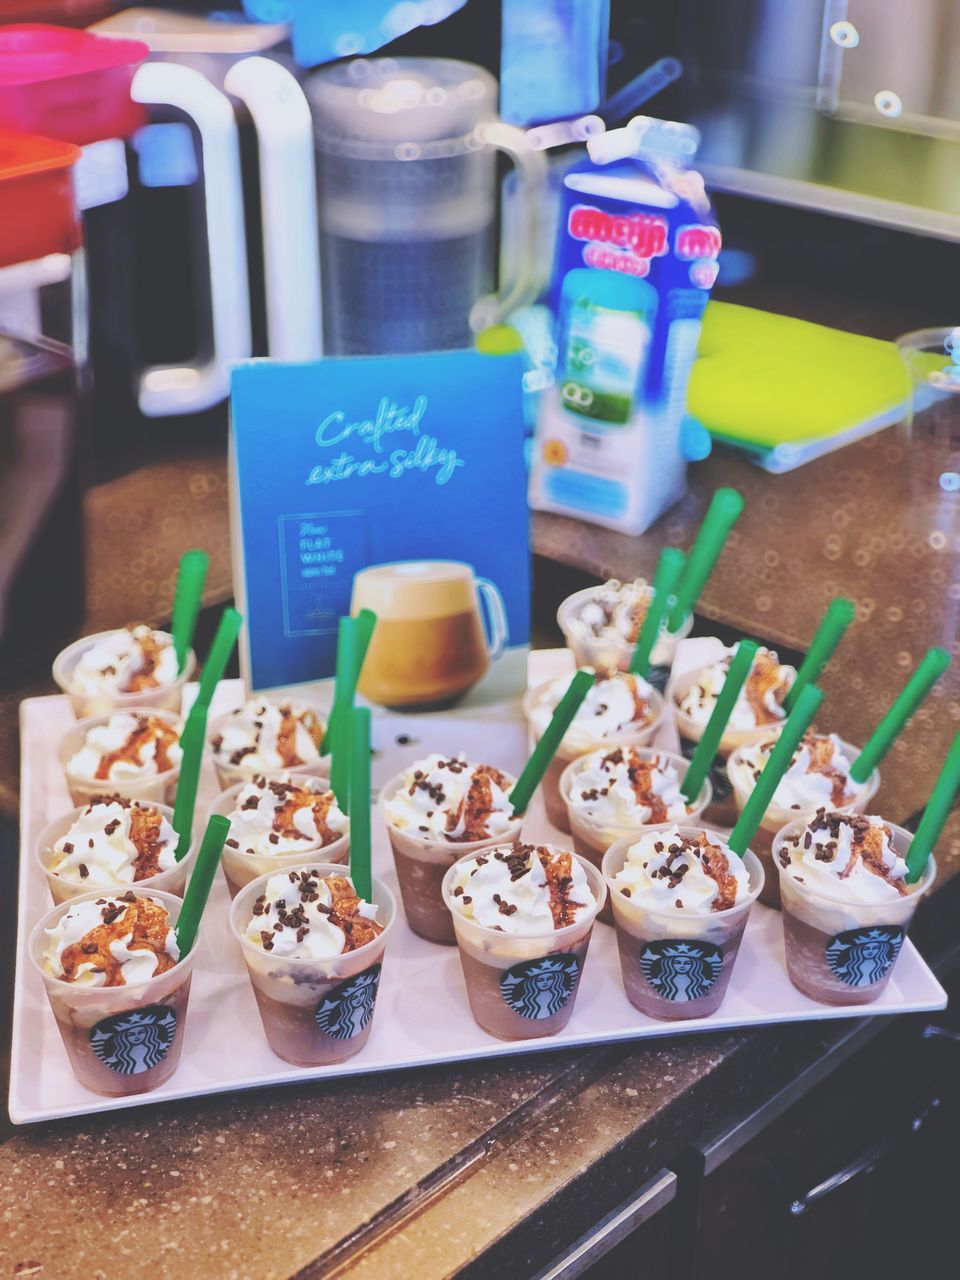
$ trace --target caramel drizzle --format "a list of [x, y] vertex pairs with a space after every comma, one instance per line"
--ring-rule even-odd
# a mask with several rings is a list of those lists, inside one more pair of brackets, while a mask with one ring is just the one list
[[[501, 772], [490, 766], [482, 765], [476, 768], [466, 794], [457, 807], [448, 812], [446, 823], [446, 833], [452, 842], [471, 842], [486, 839], [489, 835], [489, 821], [494, 812], [493, 785], [505, 792], [509, 787], [509, 781]], [[464, 830], [460, 835], [452, 835], [463, 818]]]
[[155, 674], [161, 658], [161, 649], [153, 630], [148, 630], [145, 634], [136, 638], [136, 643], [140, 650], [142, 661], [140, 668], [130, 678], [124, 691], [130, 693], [159, 687], [159, 681]]
[[156, 976], [172, 968], [177, 963], [166, 950], [170, 919], [164, 906], [145, 899], [126, 894], [120, 901], [126, 904], [122, 912], [105, 901], [103, 912], [104, 923], [93, 928], [78, 941], [65, 948], [60, 957], [64, 981], [76, 981], [80, 965], [90, 965], [92, 970], [105, 974], [104, 987], [126, 986], [120, 959], [111, 952], [110, 945], [132, 934], [127, 951], [150, 951], [157, 959]]
[[633, 721], [643, 723], [650, 719], [650, 709], [648, 701], [642, 694], [637, 677], [628, 674], [625, 678], [633, 700], [634, 708]]
[[298, 812], [306, 808], [312, 809], [313, 819], [323, 846], [331, 844], [340, 838], [341, 833], [335, 831], [327, 824], [326, 819], [335, 802], [334, 792], [329, 791], [318, 794], [305, 789], [293, 789], [288, 792], [282, 803], [275, 809], [272, 828], [275, 832], [289, 839], [310, 839], [295, 827], [295, 819]]
[[760, 726], [779, 722], [783, 717], [770, 711], [765, 704], [764, 699], [769, 692], [773, 691], [776, 703], [781, 704], [789, 687], [788, 681], [780, 674], [780, 664], [771, 654], [761, 650], [757, 653], [744, 686], [744, 695], [754, 714], [756, 724]]
[[649, 824], [665, 823], [668, 819], [668, 810], [661, 797], [653, 792], [653, 775], [659, 763], [659, 758], [644, 759], [631, 749], [628, 760], [628, 777], [638, 804], [650, 810]]
[[163, 721], [154, 716], [138, 716], [135, 727], [120, 747], [102, 757], [95, 774], [96, 780], [109, 780], [113, 765], [123, 762], [141, 768], [144, 763], [142, 752], [152, 742], [156, 743], [154, 757], [158, 774], [165, 772], [173, 767], [168, 751], [178, 740], [177, 732]]
[[160, 840], [161, 814], [156, 810], [132, 806], [129, 811], [130, 815], [129, 837], [136, 850], [136, 854], [133, 864], [135, 882], [160, 873], [159, 857], [166, 847]]
[[819, 737], [813, 734], [807, 734], [803, 740], [803, 745], [807, 747], [810, 755], [809, 773], [817, 773], [828, 778], [831, 783], [831, 803], [840, 807], [848, 798], [846, 776], [831, 765], [833, 746], [830, 737]]
[[543, 867], [549, 891], [550, 907], [555, 930], [575, 923], [577, 910], [585, 905], [572, 899], [570, 895], [573, 882], [573, 854], [567, 851], [552, 851], [543, 847], [537, 847], [535, 851]]

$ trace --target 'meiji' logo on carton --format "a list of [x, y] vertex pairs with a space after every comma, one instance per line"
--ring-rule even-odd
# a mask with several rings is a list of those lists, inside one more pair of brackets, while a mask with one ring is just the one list
[[593, 206], [576, 204], [569, 213], [568, 230], [572, 238], [589, 242], [610, 244], [626, 249], [641, 258], [648, 259], [665, 254], [668, 250], [668, 225], [665, 219], [656, 215], [640, 214], [628, 216], [611, 214]]

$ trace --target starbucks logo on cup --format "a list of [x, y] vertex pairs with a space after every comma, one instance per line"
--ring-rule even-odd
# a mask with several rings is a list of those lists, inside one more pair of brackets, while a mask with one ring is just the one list
[[381, 964], [375, 964], [363, 972], [331, 989], [320, 1002], [315, 1013], [316, 1022], [321, 1031], [339, 1040], [348, 1040], [361, 1033], [369, 1024], [373, 1015], [381, 970]]
[[639, 956], [640, 966], [645, 978], [653, 990], [664, 999], [676, 1002], [689, 1002], [705, 996], [716, 983], [722, 968], [722, 950], [715, 945], [704, 941], [696, 941], [667, 939], [646, 944]]
[[173, 1043], [177, 1024], [177, 1015], [170, 1007], [159, 1004], [105, 1018], [95, 1025], [90, 1034], [90, 1041], [94, 1054], [104, 1065], [121, 1074], [134, 1075], [150, 1070], [162, 1061]]
[[878, 982], [887, 974], [899, 954], [906, 933], [900, 926], [879, 926], [845, 931], [836, 935], [826, 947], [825, 952], [828, 965], [835, 976], [846, 985], [857, 988], [870, 986]]
[[558, 954], [517, 964], [504, 972], [500, 981], [501, 994], [508, 1006], [521, 1017], [533, 1020], [546, 1019], [558, 1013], [568, 1002], [575, 991], [581, 969], [581, 961], [573, 954]]

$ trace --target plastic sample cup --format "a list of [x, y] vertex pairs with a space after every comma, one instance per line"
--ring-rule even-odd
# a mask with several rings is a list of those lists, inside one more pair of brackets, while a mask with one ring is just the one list
[[[741, 746], [754, 744], [766, 738], [778, 736], [786, 722], [785, 716], [781, 722], [744, 729], [735, 729], [728, 726], [721, 738], [716, 761], [710, 772], [713, 794], [711, 802], [703, 814], [703, 822], [709, 827], [733, 827], [739, 812], [725, 767], [725, 763], [730, 754]], [[668, 686], [666, 696], [676, 721], [683, 755], [692, 757], [708, 722], [698, 723], [681, 709], [680, 703], [684, 696], [700, 679], [702, 668], [674, 678]]]
[[[583, 589], [566, 598], [558, 609], [557, 620], [568, 648], [572, 650], [578, 667], [591, 667], [598, 671], [629, 671], [634, 645], [623, 637], [596, 637], [576, 633], [575, 622], [584, 606], [605, 589], [601, 586]], [[688, 636], [693, 626], [694, 617], [692, 611], [677, 632], [670, 632], [664, 627], [661, 631], [651, 655], [651, 667], [671, 667], [673, 662], [678, 642]]]
[[[176, 1070], [181, 1055], [192, 974], [201, 943], [199, 936], [189, 954], [168, 971], [139, 984], [97, 988], [71, 983], [48, 973], [42, 965], [47, 929], [53, 928], [77, 898], [56, 907], [39, 921], [29, 940], [30, 959], [40, 974], [73, 1072], [84, 1087], [105, 1096], [126, 1096], [150, 1092], [166, 1082]], [[180, 898], [138, 885], [132, 888], [137, 895], [153, 898], [165, 906], [174, 925], [181, 907]], [[88, 893], [82, 899], [95, 900], [104, 893]]]
[[174, 682], [151, 689], [143, 689], [129, 693], [85, 693], [76, 686], [73, 675], [83, 654], [106, 637], [114, 633], [115, 629], [79, 639], [62, 651], [54, 661], [52, 670], [53, 678], [70, 700], [75, 717], [79, 720], [96, 716], [104, 716], [113, 711], [127, 711], [133, 709], [168, 710], [179, 715], [184, 687], [192, 677], [196, 666], [194, 650], [189, 650], [183, 671]]
[[[786, 825], [773, 840], [773, 859], [779, 873], [787, 971], [794, 986], [815, 1001], [831, 1005], [867, 1004], [877, 999], [888, 983], [917, 906], [934, 882], [937, 868], [931, 856], [923, 876], [907, 895], [880, 903], [865, 904], [830, 896], [789, 874], [778, 859], [782, 844], [803, 831], [808, 819], [799, 819]], [[894, 852], [905, 858], [913, 834], [889, 822]]]
[[[751, 840], [751, 847], [764, 866], [765, 880], [759, 901], [765, 905], [780, 909], [780, 881], [773, 862], [773, 842], [776, 835], [783, 827], [801, 817], [806, 821], [813, 817], [820, 806], [810, 808], [802, 813], [796, 809], [786, 809], [772, 802], [766, 811], [759, 827]], [[739, 814], [743, 809], [754, 788], [743, 786], [748, 773], [742, 763], [741, 749], [737, 749], [727, 760], [727, 773]], [[840, 806], [825, 805], [831, 812], [848, 813], [865, 813], [880, 784], [880, 772], [875, 769], [865, 784], [858, 786], [856, 797], [849, 804]], [[852, 761], [859, 753], [859, 749], [842, 742], [843, 753]]]
[[[628, 850], [638, 840], [635, 834], [614, 844], [604, 856], [603, 870], [610, 894], [625, 993], [631, 1004], [647, 1016], [661, 1020], [680, 1020], [705, 1017], [718, 1010], [726, 993], [750, 911], [761, 890], [764, 872], [758, 858], [749, 850], [743, 858], [749, 874], [750, 895], [741, 903], [723, 912], [649, 909], [638, 900], [627, 897], [613, 882], [623, 868]], [[680, 835], [696, 838], [703, 828], [677, 825]], [[645, 832], [674, 830], [675, 823], [645, 828]], [[722, 835], [706, 831], [718, 843], [725, 843]]]
[[[221, 866], [231, 898], [254, 879], [282, 871], [303, 867], [312, 857], [321, 858], [325, 864], [336, 864], [342, 867], [348, 861], [350, 844], [349, 829], [333, 843], [311, 849], [305, 840], [303, 847], [291, 852], [273, 854], [247, 853], [242, 846], [236, 849], [225, 842], [221, 857]], [[229, 788], [218, 796], [210, 808], [208, 815], [218, 814], [228, 817], [235, 811], [239, 794], [249, 783], [243, 782]], [[321, 785], [320, 790], [325, 791], [328, 785], [325, 779], [310, 779]], [[306, 778], [298, 778], [298, 782], [306, 782]], [[228, 842], [235, 837], [231, 834], [227, 838]]]
[[[54, 902], [60, 904], [76, 898], [89, 896], [94, 887], [99, 895], [116, 895], [130, 889], [151, 894], [156, 889], [179, 899], [183, 897], [188, 879], [199, 845], [195, 835], [184, 856], [176, 865], [157, 874], [134, 882], [114, 882], [93, 887], [85, 881], [74, 883], [53, 873], [50, 869], [57, 856], [54, 852], [54, 844], [64, 837], [88, 807], [82, 806], [47, 824], [38, 835], [35, 856], [48, 885]], [[173, 809], [166, 806], [134, 802], [136, 807], [155, 809], [172, 824]]]
[[[160, 773], [145, 773], [138, 777], [101, 780], [80, 777], [70, 772], [69, 761], [84, 747], [89, 731], [106, 725], [116, 711], [78, 721], [62, 738], [58, 747], [58, 757], [63, 768], [73, 805], [83, 806], [99, 799], [116, 795], [143, 803], [169, 805], [173, 803], [180, 770], [180, 763]], [[127, 709], [126, 714], [152, 716], [180, 732], [180, 719], [177, 713], [156, 708], [138, 706]]]
[[442, 893], [442, 883], [449, 867], [464, 857], [519, 840], [524, 815], [514, 819], [506, 830], [485, 840], [473, 842], [437, 841], [409, 828], [398, 828], [389, 820], [386, 804], [405, 787], [404, 773], [400, 773], [390, 780], [382, 790], [380, 802], [393, 853], [404, 912], [409, 926], [417, 935], [431, 942], [453, 945], [456, 941], [453, 923]]
[[[590, 738], [573, 723], [561, 742], [542, 779], [540, 787], [549, 821], [558, 831], [569, 832], [567, 807], [561, 795], [560, 780], [565, 769], [574, 760], [600, 748], [610, 750], [620, 747], [646, 746], [650, 743], [663, 722], [667, 709], [664, 700], [656, 690], [650, 690], [651, 719], [641, 726], [628, 726], [621, 731], [598, 740]], [[556, 682], [549, 681], [528, 691], [523, 700], [523, 707], [531, 734], [535, 740], [539, 740], [540, 733], [532, 715]]]
[[[289, 767], [281, 765], [272, 770], [243, 765], [243, 763], [232, 764], [214, 751], [211, 744], [210, 752], [220, 789], [224, 791], [238, 784], [251, 781], [255, 776], [275, 777], [282, 774], [315, 776], [329, 778], [331, 759], [329, 754], [301, 765]], [[329, 711], [316, 704], [296, 700], [296, 706], [302, 710], [312, 711], [320, 724], [326, 728], [329, 720]], [[210, 745], [236, 712], [229, 712], [216, 718], [209, 726], [207, 740]]]
[[[240, 946], [258, 1006], [263, 1029], [272, 1050], [285, 1061], [302, 1066], [323, 1066], [343, 1061], [361, 1052], [370, 1035], [387, 937], [396, 918], [395, 900], [389, 890], [377, 877], [372, 879], [372, 901], [378, 908], [378, 922], [385, 927], [376, 938], [356, 950], [320, 959], [298, 959], [278, 956], [250, 943], [244, 932], [253, 915], [253, 903], [265, 890], [269, 875], [250, 882], [234, 898], [230, 911], [230, 927]], [[316, 861], [302, 860], [297, 870], [308, 870], [322, 876], [343, 876], [343, 866]]]
[[443, 879], [443, 897], [453, 920], [469, 1005], [475, 1021], [487, 1034], [509, 1041], [550, 1036], [564, 1029], [572, 1015], [593, 926], [607, 896], [603, 879], [593, 864], [574, 855], [580, 863], [596, 903], [578, 923], [532, 936], [512, 935], [477, 923], [462, 914], [453, 895], [457, 866], [450, 867]]
[[[572, 790], [578, 776], [587, 765], [588, 757], [584, 756], [572, 761], [565, 769], [560, 780], [560, 793], [567, 810], [568, 826], [575, 851], [601, 870], [603, 856], [613, 844], [632, 835], [636, 839], [639, 834], [654, 824], [637, 824], [622, 826], [600, 822], [585, 815], [572, 801]], [[689, 761], [682, 757], [653, 747], [635, 748], [641, 758], [658, 757], [675, 769], [681, 782], [689, 767]], [[710, 802], [712, 791], [710, 780], [705, 778], [696, 802], [683, 821], [695, 825]], [[613, 924], [611, 901], [609, 896], [599, 918], [603, 923]]]

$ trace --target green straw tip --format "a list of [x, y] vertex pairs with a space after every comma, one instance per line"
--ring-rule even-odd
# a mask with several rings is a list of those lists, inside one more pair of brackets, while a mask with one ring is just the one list
[[924, 663], [930, 670], [935, 670], [941, 675], [951, 665], [951, 656], [948, 651], [940, 647], [931, 647], [925, 656]]
[[743, 495], [736, 489], [726, 487], [716, 490], [711, 504], [715, 510], [732, 519], [736, 519], [742, 511], [745, 505]]

